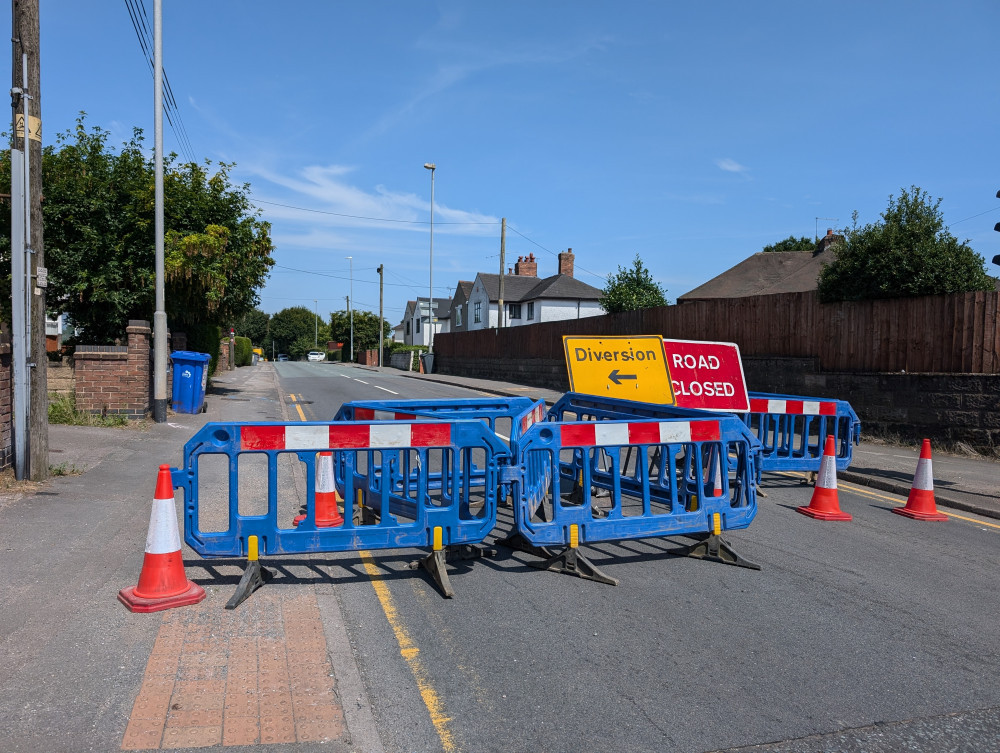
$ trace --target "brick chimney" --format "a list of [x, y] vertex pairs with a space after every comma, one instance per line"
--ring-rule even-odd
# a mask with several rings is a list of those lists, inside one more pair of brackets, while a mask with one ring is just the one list
[[560, 252], [558, 255], [558, 273], [572, 277], [574, 273], [574, 256], [572, 252], [572, 248], [568, 248], [566, 252]]
[[845, 240], [844, 236], [836, 234], [832, 229], [828, 229], [826, 235], [817, 243], [816, 255], [826, 250], [831, 246], [844, 242]]
[[533, 252], [526, 257], [520, 256], [515, 264], [514, 271], [515, 275], [537, 277], [537, 264]]

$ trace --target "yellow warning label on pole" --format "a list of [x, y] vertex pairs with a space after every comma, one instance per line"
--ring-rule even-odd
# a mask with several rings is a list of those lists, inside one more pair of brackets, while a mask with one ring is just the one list
[[[42, 143], [41, 128], [41, 119], [34, 116], [29, 116], [29, 131], [28, 138], [39, 143]], [[16, 137], [24, 139], [24, 117], [22, 112], [15, 114], [15, 125]]]
[[594, 395], [667, 405], [673, 405], [675, 401], [661, 335], [644, 336], [564, 336], [563, 341], [571, 391]]

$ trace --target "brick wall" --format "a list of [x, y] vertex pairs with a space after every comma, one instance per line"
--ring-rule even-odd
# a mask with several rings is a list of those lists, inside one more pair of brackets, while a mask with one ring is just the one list
[[73, 366], [66, 360], [59, 362], [49, 362], [47, 376], [47, 389], [50, 394], [69, 395], [75, 395], [75, 376]]
[[151, 403], [151, 378], [150, 327], [148, 322], [132, 320], [127, 328], [128, 346], [108, 346], [78, 345], [74, 353], [76, 406], [78, 410], [95, 413], [124, 415], [130, 418], [142, 418], [149, 414]]
[[[904, 439], [919, 440], [926, 437], [938, 442], [963, 442], [983, 453], [1000, 454], [1000, 375], [922, 373], [822, 372], [817, 358], [743, 357], [743, 363], [748, 389], [754, 391], [848, 400], [861, 419], [863, 431], [868, 434], [897, 435]], [[525, 384], [561, 391], [569, 388], [565, 361], [561, 359], [443, 358], [439, 356], [434, 369], [440, 373]]]
[[939, 442], [962, 442], [985, 454], [997, 454], [1000, 450], [1000, 375], [927, 373], [821, 372], [816, 359], [802, 358], [743, 358], [744, 370], [750, 390], [842, 399], [849, 401], [861, 419], [863, 431], [867, 433], [898, 435], [913, 441], [926, 437]]

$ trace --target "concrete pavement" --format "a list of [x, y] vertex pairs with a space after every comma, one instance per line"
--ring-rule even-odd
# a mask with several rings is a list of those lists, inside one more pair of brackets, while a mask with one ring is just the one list
[[[151, 614], [132, 614], [116, 601], [119, 589], [138, 583], [158, 465], [180, 466], [182, 445], [207, 421], [289, 420], [272, 366], [234, 370], [214, 379], [204, 415], [169, 414], [167, 423], [126, 429], [50, 426], [51, 464], [64, 474], [44, 483], [0, 493], [0, 569], [0, 738], [2, 751], [104, 751], [122, 749], [280, 750], [295, 742], [297, 751], [383, 751], [351, 647], [337, 591], [332, 587], [326, 563], [303, 558], [278, 564], [278, 576], [300, 587], [263, 589], [253, 596], [255, 609], [224, 611], [245, 563], [236, 559], [203, 560], [184, 547], [187, 577], [204, 586], [208, 597], [198, 605]], [[294, 487], [295, 478], [281, 480]]]

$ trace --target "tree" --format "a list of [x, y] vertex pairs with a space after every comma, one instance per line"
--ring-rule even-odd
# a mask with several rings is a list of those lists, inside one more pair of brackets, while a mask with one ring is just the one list
[[[75, 325], [83, 328], [87, 342], [102, 344], [123, 336], [129, 319], [152, 320], [155, 304], [154, 201], [154, 159], [144, 151], [141, 129], [116, 152], [107, 146], [108, 132], [96, 127], [88, 131], [81, 114], [74, 131], [58, 135], [56, 144], [44, 148], [42, 161], [45, 183], [44, 213], [49, 306], [68, 314]], [[220, 164], [214, 174], [207, 172], [212, 163], [177, 165], [172, 154], [165, 161], [165, 296], [169, 325], [176, 330], [197, 330], [234, 321], [258, 304], [258, 294], [273, 263], [269, 224], [258, 219], [248, 199], [249, 185], [233, 186], [228, 176], [232, 165]], [[10, 214], [0, 213], [0, 251], [6, 272], [3, 305], [9, 308]], [[0, 184], [9, 185], [10, 159], [0, 160]]]
[[254, 308], [233, 323], [233, 327], [238, 335], [249, 338], [255, 346], [270, 346], [270, 341], [268, 332], [269, 328], [270, 316], [259, 309]]
[[857, 212], [853, 212], [853, 226], [846, 231], [845, 242], [837, 246], [834, 261], [824, 266], [818, 279], [819, 299], [824, 302], [876, 299], [930, 295], [993, 289], [994, 283], [985, 270], [985, 260], [964, 242], [960, 243], [945, 227], [940, 207], [941, 199], [933, 200], [916, 185], [909, 190], [902, 189], [898, 199], [890, 195], [887, 208], [881, 215], [883, 221], [857, 227]]
[[815, 240], [804, 236], [797, 238], [791, 235], [786, 239], [782, 240], [770, 245], [763, 247], [762, 252], [766, 253], [771, 252], [813, 251], [817, 248]]
[[649, 270], [645, 268], [637, 253], [630, 270], [619, 266], [617, 273], [609, 277], [599, 303], [606, 312], [613, 313], [669, 305], [665, 291], [660, 284], [654, 281]]
[[317, 325], [315, 313], [305, 306], [297, 306], [284, 309], [273, 315], [270, 321], [270, 336], [274, 343], [275, 353], [286, 353], [293, 358], [300, 358], [313, 348]]
[[[361, 350], [375, 349], [379, 348], [379, 318], [377, 314], [362, 310], [354, 310], [354, 351], [356, 355]], [[331, 313], [330, 334], [332, 340], [345, 343], [345, 348], [349, 354], [351, 335], [350, 314], [345, 310]], [[392, 328], [388, 321], [384, 319], [382, 335], [383, 341], [391, 332]]]

